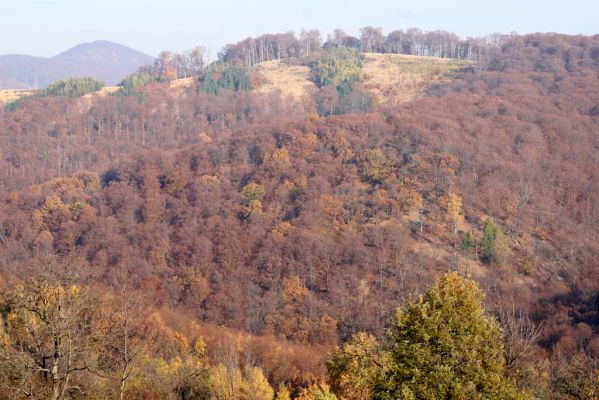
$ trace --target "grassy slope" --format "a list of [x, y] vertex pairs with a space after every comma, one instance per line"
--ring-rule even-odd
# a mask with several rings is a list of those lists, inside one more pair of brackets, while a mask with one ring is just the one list
[[[380, 104], [399, 104], [417, 98], [428, 88], [432, 85], [448, 78], [459, 69], [468, 66], [467, 62], [449, 59], [388, 54], [365, 53], [363, 84], [377, 99]], [[289, 96], [299, 98], [309, 95], [310, 91], [316, 89], [315, 84], [309, 80], [310, 70], [308, 66], [293, 65], [284, 60], [276, 60], [258, 64], [254, 69], [264, 78], [265, 82], [255, 90], [259, 93], [270, 93], [280, 90], [284, 97]]]
[[367, 89], [376, 96], [380, 104], [392, 105], [409, 101], [419, 97], [431, 86], [451, 77], [459, 69], [468, 66], [468, 62], [458, 60], [429, 57], [408, 56], [404, 55], [365, 53], [364, 74], [362, 82]]

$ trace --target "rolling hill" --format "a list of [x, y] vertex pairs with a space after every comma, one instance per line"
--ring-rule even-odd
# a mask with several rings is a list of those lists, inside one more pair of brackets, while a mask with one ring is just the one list
[[[316, 382], [328, 382], [341, 399], [347, 399], [330, 369], [340, 348], [354, 365], [353, 347], [382, 358], [378, 343], [394, 343], [398, 315], [448, 271], [474, 281], [486, 294], [484, 304], [490, 322], [501, 324], [504, 336], [478, 343], [504, 346], [497, 363], [509, 380], [530, 393], [533, 399], [595, 398], [599, 355], [599, 191], [599, 79], [599, 37], [538, 34], [506, 37], [503, 45], [479, 49], [478, 61], [326, 49], [281, 60], [264, 57], [234, 57], [183, 80], [159, 62], [156, 75], [112, 97], [110, 87], [84, 96], [31, 96], [14, 107], [0, 107], [0, 342], [0, 398], [8, 398], [16, 384], [30, 392], [47, 390], [47, 379], [37, 370], [25, 384], [22, 379], [34, 361], [47, 359], [20, 345], [39, 327], [23, 299], [67, 298], [79, 349], [77, 361], [96, 369], [73, 372], [73, 381], [101, 399], [121, 391], [124, 398], [164, 399], [209, 398], [230, 375], [247, 388], [251, 379], [267, 389], [266, 400], [278, 386], [295, 397]], [[80, 49], [61, 57], [94, 64], [94, 54]], [[119, 389], [116, 385], [128, 369], [138, 374]], [[372, 368], [391, 383], [405, 380]], [[474, 303], [467, 296], [442, 309]], [[446, 354], [471, 354], [467, 347]], [[444, 325], [449, 318], [426, 317]], [[132, 358], [123, 357], [126, 348], [134, 349]], [[365, 389], [379, 389], [367, 381]], [[431, 361], [433, 370], [444, 366]]]
[[128, 74], [136, 70], [140, 67], [153, 61], [153, 57], [123, 45], [107, 41], [97, 41], [81, 44], [53, 57], [45, 58], [26, 55], [6, 55], [0, 56], [0, 89], [33, 89], [42, 88], [53, 82], [74, 77], [89, 76], [103, 81], [108, 85], [114, 85]]

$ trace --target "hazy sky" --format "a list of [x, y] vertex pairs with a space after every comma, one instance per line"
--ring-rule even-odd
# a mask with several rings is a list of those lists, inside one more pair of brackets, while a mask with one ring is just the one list
[[393, 29], [415, 27], [427, 30], [442, 29], [455, 32], [462, 36], [476, 36], [494, 32], [554, 32], [592, 34], [599, 33], [599, 0], [500, 0], [496, 1], [474, 0], [415, 0], [411, 1], [353, 0], [301, 0], [295, 1], [252, 0], [0, 0], [0, 54], [21, 53], [43, 56], [51, 56], [82, 42], [104, 39], [122, 43], [155, 56], [162, 50], [182, 51], [204, 43], [214, 55], [226, 43], [236, 42], [246, 37], [261, 34], [319, 28], [324, 36], [339, 27], [356, 36], [360, 27], [369, 25], [383, 28], [387, 32]]

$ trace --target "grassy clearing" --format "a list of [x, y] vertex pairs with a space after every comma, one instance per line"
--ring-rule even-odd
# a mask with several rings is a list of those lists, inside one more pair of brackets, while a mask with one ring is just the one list
[[31, 95], [33, 92], [29, 90], [0, 90], [0, 104], [6, 104], [27, 96]]
[[275, 60], [258, 64], [254, 70], [261, 75], [265, 82], [256, 89], [255, 92], [268, 94], [280, 90], [283, 97], [289, 97], [300, 98], [309, 94], [311, 90], [316, 90], [316, 86], [310, 79], [310, 68], [306, 66], [296, 65], [292, 65], [283, 60]]
[[362, 83], [377, 99], [379, 103], [389, 105], [402, 103], [420, 97], [426, 89], [433, 85], [451, 77], [460, 69], [469, 66], [468, 62], [458, 60], [390, 54], [381, 54], [367, 53], [365, 59]]
[[[446, 79], [448, 79], [460, 69], [469, 66], [468, 62], [458, 60], [389, 54], [366, 53], [364, 63], [363, 75], [361, 82], [369, 92], [373, 94], [379, 104], [386, 105], [398, 104], [412, 100], [421, 96], [427, 88]], [[278, 90], [285, 96], [290, 96], [298, 98], [308, 95], [311, 91], [316, 89], [316, 85], [310, 81], [310, 67], [297, 65], [283, 61], [271, 61], [258, 64], [255, 69], [264, 79], [264, 83], [254, 90], [259, 93], [271, 93]]]

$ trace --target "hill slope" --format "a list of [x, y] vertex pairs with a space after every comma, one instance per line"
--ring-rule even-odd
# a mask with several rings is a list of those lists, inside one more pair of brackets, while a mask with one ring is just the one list
[[[599, 357], [599, 197], [599, 79], [599, 37], [531, 35], [510, 38], [510, 44], [494, 50], [484, 65], [461, 72], [441, 84], [414, 92], [417, 99], [364, 112], [327, 116], [316, 115], [309, 95], [300, 102], [245, 90], [202, 93], [192, 79], [176, 82], [172, 91], [167, 82], [147, 84], [137, 96], [89, 96], [89, 107], [80, 107], [87, 99], [35, 96], [13, 111], [0, 109], [0, 287], [31, 263], [51, 257], [83, 266], [106, 291], [122, 289], [121, 276], [127, 278], [165, 314], [183, 322], [191, 314], [201, 326], [212, 324], [265, 339], [269, 345], [247, 347], [250, 360], [278, 360], [266, 351], [280, 348], [268, 342], [275, 340], [297, 346], [303, 366], [264, 370], [273, 385], [283, 381], [303, 385], [322, 377], [326, 351], [361, 329], [383, 337], [396, 304], [414, 296], [443, 272], [453, 269], [476, 280], [486, 292], [488, 307], [517, 309], [541, 324], [540, 340], [531, 339], [531, 364], [547, 378], [553, 369], [546, 361], [562, 364], [561, 354]], [[368, 56], [365, 84], [400, 86], [389, 71], [405, 69], [417, 75], [436, 70], [435, 59], [422, 59], [422, 65], [390, 65], [386, 55]], [[163, 350], [165, 341], [160, 335], [144, 335], [155, 339], [147, 348]], [[308, 82], [301, 74], [294, 74], [295, 83]], [[382, 65], [368, 74], [369, 63]]]
[[8, 55], [0, 56], [0, 89], [31, 89], [42, 88], [53, 82], [74, 77], [89, 76], [103, 81], [108, 85], [114, 85], [125, 76], [142, 66], [153, 61], [153, 57], [123, 45], [106, 41], [97, 41], [79, 45], [51, 58], [44, 58], [25, 55]]

